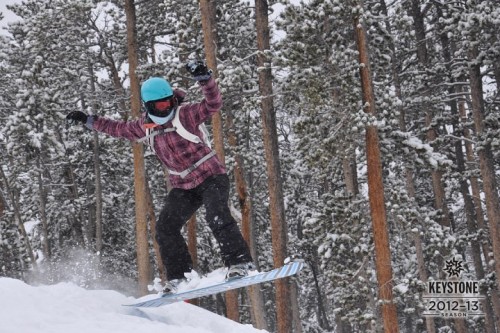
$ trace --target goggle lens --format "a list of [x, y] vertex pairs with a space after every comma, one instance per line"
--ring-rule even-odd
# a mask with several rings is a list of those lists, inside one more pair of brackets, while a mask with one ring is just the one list
[[157, 110], [155, 111], [163, 112], [169, 110], [173, 105], [173, 100], [171, 99], [167, 99], [169, 100], [162, 100], [154, 102], [154, 108]]

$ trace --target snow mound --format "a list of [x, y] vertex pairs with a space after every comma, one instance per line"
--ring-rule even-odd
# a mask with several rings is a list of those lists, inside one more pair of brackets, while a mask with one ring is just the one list
[[137, 309], [122, 306], [139, 301], [132, 297], [127, 297], [117, 292], [108, 290], [86, 290], [71, 283], [62, 283], [55, 285], [33, 287], [19, 280], [7, 278], [0, 278], [0, 333], [109, 333], [113, 332], [128, 333], [146, 332], [151, 333], [228, 333], [232, 332], [249, 333], [266, 332], [254, 328], [250, 325], [243, 325], [190, 304], [181, 302], [158, 308]]

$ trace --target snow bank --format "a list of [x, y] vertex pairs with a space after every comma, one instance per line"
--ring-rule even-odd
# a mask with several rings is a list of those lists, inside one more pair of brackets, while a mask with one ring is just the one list
[[137, 309], [121, 306], [139, 301], [132, 297], [127, 297], [117, 292], [108, 290], [86, 290], [70, 283], [65, 283], [49, 286], [30, 286], [21, 281], [8, 278], [0, 278], [0, 333], [109, 333], [113, 332], [128, 333], [146, 332], [151, 333], [230, 333], [234, 332], [245, 333], [264, 333], [265, 331], [255, 329], [250, 325], [242, 325], [190, 304], [184, 303], [178, 303], [158, 308], [149, 309]]

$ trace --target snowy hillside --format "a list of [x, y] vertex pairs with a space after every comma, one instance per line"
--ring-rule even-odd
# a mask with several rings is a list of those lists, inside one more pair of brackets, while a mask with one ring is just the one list
[[249, 325], [242, 325], [195, 306], [185, 303], [179, 303], [159, 308], [138, 310], [121, 306], [124, 304], [136, 302], [135, 298], [125, 296], [117, 292], [108, 290], [92, 291], [86, 290], [73, 284], [65, 283], [49, 286], [42, 286], [36, 287], [30, 286], [21, 281], [7, 278], [0, 278], [0, 333], [108, 333], [112, 332], [129, 333], [145, 332], [152, 333], [230, 333], [234, 332], [243, 333], [264, 333], [265, 331], [255, 329]]

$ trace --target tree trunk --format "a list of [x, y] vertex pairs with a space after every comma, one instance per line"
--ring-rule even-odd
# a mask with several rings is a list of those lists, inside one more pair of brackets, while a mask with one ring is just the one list
[[153, 242], [153, 245], [156, 261], [158, 268], [158, 272], [161, 280], [165, 282], [167, 278], [166, 271], [161, 255], [158, 243], [156, 240], [156, 220], [155, 209], [153, 204], [153, 200], [148, 182], [145, 183], [146, 189], [146, 197], [148, 213], [149, 225], [149, 229], [151, 234], [151, 238]]
[[[413, 18], [417, 47], [417, 55], [418, 61], [424, 70], [428, 68], [428, 54], [426, 44], [426, 40], [424, 19], [420, 9], [420, 0], [411, 0], [412, 7], [411, 14]], [[452, 227], [452, 222], [450, 218], [450, 214], [446, 202], [445, 193], [442, 178], [442, 171], [435, 169], [437, 170], [431, 170], [431, 175], [436, 209], [441, 210], [442, 216], [440, 223], [446, 227]], [[432, 125], [434, 114], [432, 107], [429, 103], [425, 103], [424, 107], [425, 115], [425, 122], [427, 129], [426, 138], [429, 143], [434, 146], [434, 143], [437, 138], [437, 134]], [[429, 96], [429, 90], [423, 91], [424, 96]]]
[[[100, 167], [99, 152], [99, 139], [98, 134], [95, 130], [93, 133], [93, 158], [95, 177], [95, 194], [96, 206], [95, 237], [95, 251], [100, 255], [102, 250], [103, 242], [102, 214], [103, 212], [102, 189], [102, 184]], [[92, 94], [96, 94], [95, 79], [96, 79], [93, 68], [92, 64], [89, 64], [88, 66], [91, 79], [90, 82], [90, 90]], [[90, 106], [93, 114], [97, 114], [97, 105], [92, 102]]]
[[[318, 270], [317, 249], [315, 248], [310, 251], [312, 257], [308, 264], [311, 271], [314, 283], [315, 290], [317, 294], [318, 304], [318, 322], [319, 326], [327, 331], [331, 331], [331, 326], [328, 320], [328, 312], [324, 304], [325, 303], [323, 299], [325, 295], [323, 294], [322, 289], [319, 282], [318, 275]], [[341, 319], [343, 313], [343, 310], [340, 314], [336, 314], [335, 317], [337, 324], [336, 331], [342, 333], [343, 329], [344, 324]]]
[[29, 257], [33, 268], [36, 269], [37, 265], [36, 258], [32, 248], [31, 243], [23, 223], [22, 218], [21, 212], [19, 204], [19, 194], [15, 192], [13, 194], [13, 198], [14, 216], [18, 226], [18, 230], [24, 240], [26, 248], [27, 253]]
[[[300, 318], [300, 311], [298, 302], [292, 302], [290, 306], [291, 306], [292, 318], [293, 320], [292, 324], [294, 333], [302, 333], [303, 331], [302, 324]], [[290, 294], [292, 299], [298, 299], [299, 295], [296, 277], [292, 277], [290, 283]]]
[[[418, 229], [413, 236], [413, 240], [416, 252], [417, 264], [418, 272], [420, 280], [426, 283], [428, 278], [425, 264], [420, 232]], [[394, 43], [391, 43], [390, 47], [392, 53], [391, 66], [392, 76], [397, 96], [400, 100], [404, 100], [401, 93], [401, 86], [395, 57], [396, 51]], [[404, 175], [405, 173], [405, 187], [409, 197], [414, 202], [416, 202], [416, 194], [413, 171], [409, 165], [405, 165]], [[406, 132], [407, 130], [405, 111], [401, 105], [399, 108], [399, 127], [402, 132]], [[436, 331], [434, 319], [433, 317], [425, 317], [425, 322], [427, 333], [435, 333]], [[388, 17], [388, 12], [385, 0], [380, 0], [381, 7], [385, 17]], [[387, 19], [385, 23], [388, 32], [392, 30], [391, 25]], [[418, 226], [418, 220], [414, 219], [411, 223], [412, 226]]]
[[196, 214], [193, 214], [193, 215], [190, 219], [187, 224], [187, 240], [188, 248], [192, 261], [193, 269], [196, 270], [197, 268], [198, 263], [197, 246], [197, 227]]
[[[7, 209], [7, 202], [3, 194], [3, 188], [4, 187], [0, 186], [0, 218], [2, 218], [6, 209]], [[0, 184], [1, 186], [1, 181]]]
[[[487, 230], [486, 224], [484, 220], [484, 213], [482, 207], [482, 203], [478, 178], [473, 175], [469, 178], [470, 182], [475, 211], [476, 221], [478, 229], [478, 232]], [[468, 163], [476, 163], [472, 145], [470, 141], [471, 137], [470, 130], [465, 126], [468, 122], [465, 107], [465, 103], [463, 100], [459, 102], [459, 109], [461, 121], [464, 128], [463, 133], [465, 140], [466, 159]], [[490, 289], [491, 297], [491, 305], [495, 314], [494, 319], [496, 323], [496, 327], [500, 328], [500, 296], [497, 288]], [[483, 241], [481, 243], [484, 261], [487, 265], [491, 260], [490, 255], [493, 251], [490, 246], [489, 242]]]
[[[133, 143], [134, 169], [134, 177], [135, 199], [137, 264], [138, 268], [138, 295], [144, 295], [148, 293], [147, 287], [150, 276], [150, 265], [147, 222], [147, 206], [145, 194], [146, 187], [145, 184], [144, 154], [143, 145], [139, 143]], [[140, 87], [136, 72], [137, 65], [138, 65], [136, 29], [136, 17], [134, 0], [125, 0], [125, 7], [127, 31], [127, 46], [129, 66], [129, 72], [131, 95], [130, 100], [131, 104], [132, 118], [136, 118], [140, 116]]]
[[[186, 226], [187, 230], [187, 242], [188, 250], [192, 260], [192, 267], [196, 272], [198, 265], [197, 242], [197, 224], [196, 213], [191, 216]], [[194, 305], [199, 305], [199, 299], [193, 299], [188, 302]], [[160, 265], [163, 266], [163, 264]]]
[[[247, 184], [244, 175], [245, 174], [244, 169], [243, 157], [239, 154], [235, 153], [235, 157], [234, 175], [241, 213], [242, 219], [241, 223], [242, 235], [244, 239], [250, 248], [250, 252], [255, 254], [255, 249], [252, 249], [253, 242], [251, 241], [252, 235], [252, 228], [251, 224], [252, 216], [252, 204], [250, 196], [248, 195]], [[265, 313], [264, 299], [259, 285], [246, 288], [251, 305], [251, 315], [254, 327], [266, 330], [268, 329]], [[236, 153], [238, 146], [238, 140], [234, 128], [234, 118], [231, 109], [227, 109], [226, 114], [226, 126], [228, 130], [228, 143]], [[254, 256], [253, 258], [257, 268], [258, 262]]]
[[[204, 46], [207, 65], [213, 71], [213, 75], [216, 79], [218, 77], [216, 52], [217, 38], [217, 32], [215, 12], [216, 8], [216, 0], [200, 0], [200, 7], [202, 22], [202, 26], [204, 37]], [[214, 141], [214, 147], [220, 160], [224, 163], [225, 159], [222, 120], [221, 114], [220, 112], [213, 115], [211, 119], [212, 121], [212, 126]]]
[[40, 160], [40, 154], [37, 158], [37, 175], [39, 191], [39, 206], [40, 218], [42, 222], [42, 235], [41, 239], [42, 245], [42, 251], [46, 259], [50, 261], [51, 253], [49, 244], [48, 227], [48, 221], [46, 211], [46, 192], [44, 186], [42, 174], [42, 164]]
[[[417, 55], [418, 61], [423, 70], [429, 70], [429, 65], [428, 54], [426, 44], [426, 38], [424, 20], [420, 7], [420, 0], [412, 0], [411, 14], [413, 18], [417, 47]], [[440, 210], [442, 214], [440, 224], [445, 227], [453, 228], [453, 224], [450, 215], [446, 202], [444, 187], [442, 179], [442, 171], [435, 169], [437, 170], [431, 170], [431, 175], [436, 209]], [[432, 123], [434, 115], [434, 111], [432, 106], [427, 102], [423, 105], [425, 112], [425, 122], [427, 129], [426, 138], [430, 145], [431, 145], [435, 148], [434, 142], [437, 140], [437, 134], [434, 128], [432, 128]], [[457, 332], [462, 333], [466, 333], [465, 322], [462, 318], [455, 318], [454, 321]], [[429, 96], [431, 91], [427, 90], [423, 91], [424, 96]]]
[[32, 249], [30, 241], [27, 234], [26, 230], [22, 221], [22, 217], [19, 205], [19, 197], [17, 192], [16, 194], [16, 189], [12, 188], [11, 187], [5, 174], [2, 167], [0, 167], [0, 175], [2, 179], [3, 183], [12, 203], [14, 216], [14, 219], [17, 225], [19, 233], [23, 239], [25, 244], [27, 254], [30, 259], [33, 269], [36, 270], [37, 266], [36, 258]]
[[[476, 223], [474, 203], [469, 191], [469, 186], [467, 182], [465, 160], [462, 140], [455, 140], [455, 158], [459, 179], [460, 190], [464, 203], [464, 207], [467, 229], [470, 235], [476, 234], [480, 231]], [[465, 135], [460, 124], [460, 116], [459, 103], [450, 97], [461, 94], [462, 89], [455, 81], [451, 68], [453, 60], [451, 55], [455, 49], [449, 39], [447, 33], [444, 32], [439, 34], [442, 46], [443, 56], [451, 85], [447, 88], [450, 99], [449, 104], [452, 115], [452, 123], [455, 137], [459, 138]], [[478, 280], [484, 279], [485, 273], [481, 256], [481, 248], [478, 240], [473, 238], [470, 243], [470, 251], [472, 256], [474, 268]], [[487, 333], [495, 333], [494, 315], [489, 300], [484, 301], [485, 317], [485, 329]], [[435, 4], [439, 19], [444, 17], [440, 3]], [[496, 290], [492, 290], [491, 297], [497, 296]], [[445, 30], [441, 23], [437, 23], [441, 31]]]
[[[392, 286], [392, 267], [388, 231], [386, 221], [386, 215], [381, 161], [379, 145], [378, 131], [375, 126], [369, 125], [366, 129], [366, 142], [368, 177], [368, 188], [375, 248], [375, 260], [377, 277], [379, 288], [379, 297], [381, 301], [382, 316], [384, 324], [384, 332], [391, 333], [399, 332], [396, 307], [393, 301]], [[363, 102], [365, 106], [365, 112], [373, 116], [376, 114], [374, 94], [372, 88], [372, 82], [367, 44], [365, 33], [364, 29], [359, 20], [359, 16], [357, 14], [354, 19], [354, 28], [359, 56], [361, 81], [363, 94]]]
[[[270, 51], [270, 39], [268, 9], [268, 2], [264, 0], [255, 0], [255, 10], [258, 52], [257, 57], [257, 64], [259, 71], [259, 87], [262, 112], [263, 132], [263, 137], [267, 171], [270, 202], [271, 232], [274, 263], [275, 268], [282, 265], [287, 256], [287, 226], [285, 218], [285, 213], [279, 156], [279, 152], [275, 113], [273, 99], [271, 61], [265, 54]], [[281, 279], [276, 282], [277, 333], [288, 333], [292, 332], [291, 302], [297, 302], [297, 299], [292, 299], [291, 297], [288, 279]]]
[[[489, 228], [495, 262], [495, 268], [497, 285], [500, 285], [500, 231], [499, 227], [500, 221], [500, 205], [495, 175], [494, 162], [490, 142], [484, 142], [478, 149], [481, 176], [483, 180], [483, 188], [485, 197]], [[485, 134], [484, 121], [484, 107], [483, 90], [481, 78], [480, 65], [476, 62], [479, 53], [477, 45], [473, 45], [469, 52], [470, 69], [469, 74], [471, 89], [471, 96], [472, 110], [476, 134], [480, 141], [483, 139]]]
[[[216, 4], [215, 0], [200, 0], [200, 8], [202, 20], [202, 25], [204, 37], [204, 43], [207, 66], [213, 70], [213, 75], [216, 79], [218, 75], [217, 66], [216, 50], [217, 38], [216, 19], [215, 14]], [[218, 112], [212, 116], [212, 126], [215, 150], [220, 161], [225, 165], [224, 141], [221, 112]], [[225, 295], [227, 317], [235, 321], [239, 322], [238, 290], [227, 291]]]
[[350, 195], [355, 196], [359, 194], [358, 178], [357, 174], [356, 165], [356, 160], [354, 156], [351, 152], [345, 154], [342, 160], [343, 164], [344, 179], [347, 191]]

